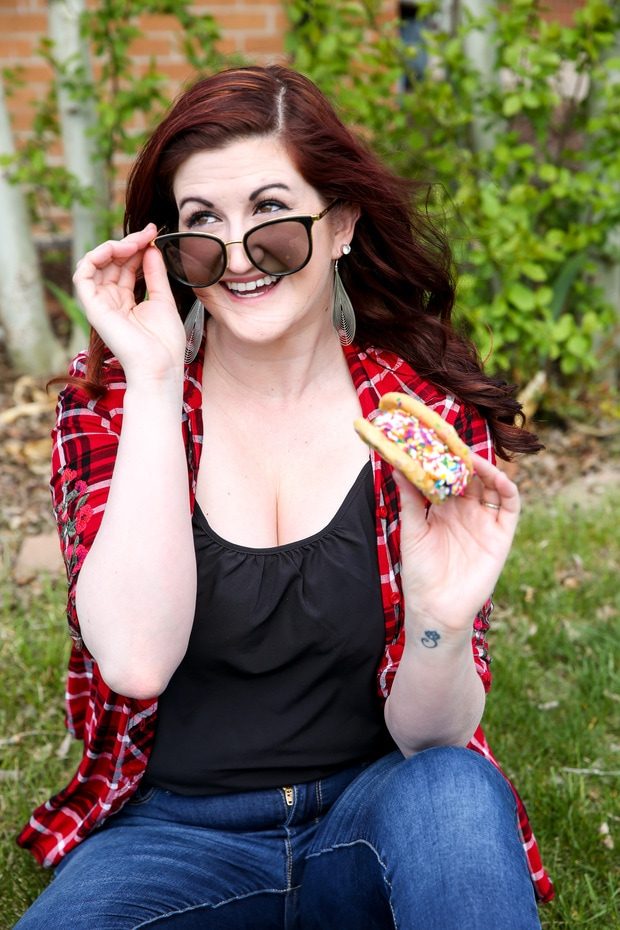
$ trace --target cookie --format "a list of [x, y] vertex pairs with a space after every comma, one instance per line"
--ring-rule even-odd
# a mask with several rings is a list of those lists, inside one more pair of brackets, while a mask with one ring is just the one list
[[361, 438], [388, 462], [399, 470], [432, 503], [441, 503], [451, 496], [463, 494], [473, 474], [473, 466], [470, 450], [460, 438], [453, 427], [438, 414], [419, 401], [406, 394], [392, 392], [381, 397], [380, 412], [370, 421], [360, 418], [354, 421], [354, 427]]

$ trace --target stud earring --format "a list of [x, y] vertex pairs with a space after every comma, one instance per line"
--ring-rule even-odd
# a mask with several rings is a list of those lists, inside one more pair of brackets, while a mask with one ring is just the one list
[[[344, 286], [338, 270], [338, 260], [336, 260], [334, 268], [334, 283], [332, 313], [332, 323], [338, 334], [341, 345], [346, 346], [351, 345], [354, 339], [356, 327], [356, 320], [353, 306]], [[352, 247], [346, 242], [342, 247], [342, 255], [349, 255]]]

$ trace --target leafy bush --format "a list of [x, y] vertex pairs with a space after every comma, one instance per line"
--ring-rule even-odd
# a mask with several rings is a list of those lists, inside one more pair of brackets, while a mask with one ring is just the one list
[[[458, 301], [462, 323], [479, 347], [488, 367], [523, 385], [541, 370], [558, 385], [577, 384], [598, 366], [613, 378], [611, 358], [618, 345], [617, 286], [608, 272], [620, 263], [620, 50], [618, 43], [620, 5], [600, 0], [587, 0], [569, 28], [541, 18], [541, 0], [514, 0], [506, 5], [490, 0], [432, 0], [417, 6], [423, 41], [417, 49], [408, 47], [399, 35], [398, 22], [385, 14], [384, 0], [289, 0], [284, 6], [289, 22], [287, 46], [292, 65], [316, 81], [374, 148], [399, 174], [433, 181], [429, 208], [451, 237], [459, 272]], [[80, 186], [66, 168], [51, 164], [47, 154], [59, 132], [54, 90], [38, 107], [31, 137], [13, 165], [14, 179], [27, 187], [40, 221], [51, 203], [65, 208], [78, 200], [101, 214], [102, 235], [110, 235], [119, 222], [114, 193], [120, 155], [132, 155], [167, 105], [166, 79], [153, 62], [139, 75], [133, 65], [130, 47], [141, 34], [140, 17], [143, 13], [169, 14], [181, 24], [184, 55], [195, 71], [211, 71], [234, 61], [217, 53], [218, 27], [212, 16], [192, 13], [188, 0], [139, 0], [128, 9], [124, 0], [102, 0], [83, 19], [83, 31], [99, 73], [95, 82], [81, 69], [59, 64], [48, 41], [41, 47], [61, 82], [78, 101], [93, 99], [96, 107], [95, 150], [105, 169], [107, 192], [102, 206], [94, 191]], [[466, 12], [475, 5], [489, 12], [477, 19]]]
[[571, 28], [542, 19], [539, 0], [487, 4], [488, 14], [477, 19], [467, 14], [464, 3], [452, 2], [452, 16], [439, 16], [440, 3], [426, 3], [418, 9], [424, 40], [416, 55], [428, 63], [420, 76], [413, 50], [406, 48], [393, 21], [381, 17], [381, 0], [294, 0], [286, 5], [291, 27], [287, 44], [294, 65], [315, 80], [338, 104], [345, 120], [357, 124], [376, 150], [399, 172], [412, 177], [425, 176], [434, 182], [433, 211], [448, 226], [460, 272], [458, 298], [465, 324], [491, 368], [523, 383], [541, 369], [562, 379], [590, 372], [612, 352], [617, 316], [601, 284], [601, 271], [620, 260], [616, 231], [620, 220], [620, 78], [620, 51], [614, 55], [620, 8], [600, 0], [590, 0], [576, 13]]

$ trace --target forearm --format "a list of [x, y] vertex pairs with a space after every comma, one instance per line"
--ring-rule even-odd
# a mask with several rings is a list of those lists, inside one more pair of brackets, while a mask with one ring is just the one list
[[76, 605], [84, 643], [100, 665], [104, 679], [113, 689], [128, 696], [151, 697], [162, 690], [185, 653], [195, 610], [196, 571], [188, 496], [187, 466], [181, 427], [182, 388], [179, 382], [169, 385], [155, 383], [127, 389], [124, 401], [123, 425], [108, 500], [99, 531], [81, 569], [76, 591]]
[[436, 623], [416, 624], [407, 630], [406, 644], [385, 709], [385, 719], [390, 734], [406, 757], [423, 749], [439, 745], [467, 745], [482, 717], [485, 700], [484, 690], [473, 661], [470, 632], [443, 631]]

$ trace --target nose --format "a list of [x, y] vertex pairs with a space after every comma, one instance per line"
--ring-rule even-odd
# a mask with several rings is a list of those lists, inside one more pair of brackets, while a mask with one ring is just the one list
[[245, 252], [242, 240], [234, 240], [226, 243], [227, 253], [227, 268], [233, 274], [239, 275], [248, 272], [253, 266]]

